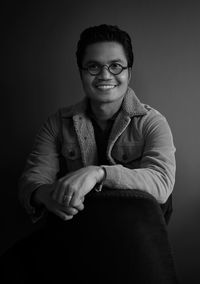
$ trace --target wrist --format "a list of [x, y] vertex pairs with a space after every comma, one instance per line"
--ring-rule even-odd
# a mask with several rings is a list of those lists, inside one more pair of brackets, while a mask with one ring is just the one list
[[99, 167], [100, 177], [100, 182], [103, 182], [105, 180], [106, 176], [106, 171], [104, 167], [102, 166]]
[[40, 187], [38, 188], [33, 192], [31, 196], [31, 200], [30, 202], [32, 206], [37, 207], [42, 205], [42, 202], [40, 196]]
[[95, 187], [95, 191], [99, 192], [101, 191], [105, 181], [106, 177], [106, 169], [102, 166], [100, 166], [99, 168], [98, 166], [99, 178]]
[[31, 202], [34, 206], [40, 206], [44, 205], [45, 195], [47, 192], [48, 185], [42, 185], [39, 187], [32, 193]]
[[104, 167], [103, 166], [99, 166], [97, 167], [97, 171], [96, 182], [99, 183], [100, 183], [105, 180], [106, 175], [106, 171]]

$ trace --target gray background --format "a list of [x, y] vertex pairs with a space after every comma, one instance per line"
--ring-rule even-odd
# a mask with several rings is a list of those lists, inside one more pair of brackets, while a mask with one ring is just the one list
[[183, 283], [200, 283], [199, 269], [200, 237], [199, 219], [200, 211], [200, 116], [199, 111], [200, 97], [199, 93], [200, 71], [200, 4], [196, 1], [104, 1], [74, 1], [43, 1], [39, 2], [31, 1], [27, 4], [19, 2], [4, 4], [1, 10], [1, 35], [3, 39], [1, 57], [1, 126], [1, 189], [0, 210], [2, 227], [1, 232], [0, 252], [2, 252], [16, 241], [36, 229], [38, 225], [33, 226], [18, 202], [17, 197], [17, 180], [23, 169], [26, 157], [30, 151], [36, 132], [48, 115], [56, 111], [59, 107], [73, 103], [82, 98], [83, 94], [76, 64], [75, 51], [80, 32], [86, 27], [103, 23], [117, 24], [131, 35], [136, 59], [133, 70], [131, 86], [142, 101], [156, 108], [166, 116], [171, 127], [176, 147], [177, 169], [176, 183], [174, 191], [174, 213], [169, 228], [169, 235], [173, 250], [179, 276]]

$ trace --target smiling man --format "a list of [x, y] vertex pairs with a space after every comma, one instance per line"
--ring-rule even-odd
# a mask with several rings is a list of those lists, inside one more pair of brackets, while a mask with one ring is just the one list
[[119, 108], [122, 102], [124, 96], [127, 90], [128, 86], [131, 76], [131, 68], [128, 64], [126, 56], [122, 45], [116, 42], [102, 42], [89, 45], [86, 49], [82, 64], [79, 69], [86, 71], [81, 73], [81, 76], [84, 90], [87, 96], [90, 98], [92, 105], [96, 102], [99, 107], [100, 104], [104, 104], [104, 106], [115, 103], [114, 112]]
[[[34, 223], [46, 215], [45, 226], [14, 245], [0, 258], [1, 276], [1, 283], [59, 283], [64, 282], [101, 284], [134, 283], [176, 283], [171, 251], [162, 213], [159, 204], [164, 208], [173, 190], [175, 179], [175, 149], [170, 128], [165, 117], [153, 108], [141, 102], [129, 86], [134, 58], [130, 36], [116, 26], [102, 25], [88, 28], [82, 32], [77, 47], [77, 63], [85, 95], [81, 101], [74, 105], [62, 108], [48, 118], [37, 135], [33, 149], [29, 156], [19, 183], [19, 197]], [[73, 95], [73, 89], [68, 95]]]
[[[99, 191], [104, 188], [141, 190], [150, 194], [161, 204], [165, 203], [172, 192], [175, 180], [175, 149], [171, 132], [165, 117], [151, 107], [140, 102], [129, 85], [131, 77], [131, 70], [134, 60], [130, 36], [116, 26], [102, 25], [91, 27], [83, 31], [79, 40], [76, 53], [80, 76], [85, 94], [85, 98], [75, 105], [59, 109], [57, 113], [49, 117], [38, 134], [34, 148], [27, 161], [26, 167], [20, 181], [20, 199], [34, 221], [41, 217], [44, 212], [50, 211], [65, 221], [69, 221], [84, 208], [84, 198], [91, 191]], [[64, 166], [61, 166], [60, 160], [64, 160]]]

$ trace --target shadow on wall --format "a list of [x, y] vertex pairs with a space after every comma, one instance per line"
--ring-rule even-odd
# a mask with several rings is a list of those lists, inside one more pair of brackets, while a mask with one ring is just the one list
[[174, 210], [169, 226], [169, 235], [171, 242], [177, 269], [177, 270], [181, 283], [198, 283], [197, 279], [199, 278], [198, 270], [199, 272], [199, 259], [200, 245], [199, 241], [200, 231], [199, 223], [200, 209], [198, 200], [200, 184], [198, 173], [195, 174], [198, 170], [193, 167], [194, 166], [190, 167], [185, 155], [182, 151], [181, 146], [177, 150], [176, 160], [177, 158], [177, 168], [176, 181], [174, 190], [173, 195], [173, 206]]
[[[4, 115], [3, 127], [4, 139], [1, 139], [1, 146], [3, 150], [1, 154], [3, 163], [2, 164], [1, 175], [2, 173], [1, 184], [2, 184], [1, 189], [2, 198], [0, 200], [0, 217], [3, 227], [1, 231], [0, 254], [4, 251], [17, 240], [30, 233], [39, 226], [33, 226], [24, 210], [21, 206], [18, 199], [18, 180], [23, 170], [28, 153], [30, 152], [37, 126], [37, 122], [33, 124], [33, 121], [28, 124], [28, 120], [24, 119], [26, 116], [20, 106], [23, 101], [13, 99], [11, 104], [11, 95], [13, 98], [14, 90], [9, 89], [9, 95], [4, 98], [4, 108], [6, 104], [8, 106], [2, 110], [6, 111]], [[27, 116], [28, 118], [32, 110], [27, 109], [26, 108]], [[8, 88], [3, 91], [8, 93]]]

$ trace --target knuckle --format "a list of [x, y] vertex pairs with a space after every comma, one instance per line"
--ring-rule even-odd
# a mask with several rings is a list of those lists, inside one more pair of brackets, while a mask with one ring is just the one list
[[68, 188], [69, 192], [76, 192], [76, 188], [74, 184], [69, 184]]

